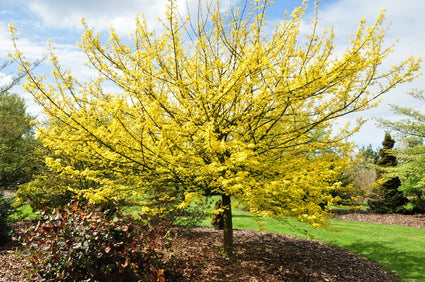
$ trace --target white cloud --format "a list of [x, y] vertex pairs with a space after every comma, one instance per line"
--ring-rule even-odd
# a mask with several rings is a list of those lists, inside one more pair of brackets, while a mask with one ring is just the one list
[[[120, 22], [120, 27], [131, 26], [138, 11], [142, 10], [152, 13], [155, 6], [156, 5], [147, 3], [143, 5], [137, 5], [137, 1], [99, 1], [95, 0], [90, 1], [84, 0], [69, 1], [53, 0], [41, 0], [39, 1], [33, 1], [29, 3], [29, 9], [41, 17], [45, 25], [63, 28], [81, 28], [81, 18], [85, 17], [89, 25], [92, 25], [100, 29], [105, 29], [113, 22]], [[154, 1], [149, 2], [154, 4]]]
[[[144, 14], [150, 26], [154, 28], [158, 26], [158, 17], [163, 17], [165, 8], [168, 0], [75, 0], [71, 1], [67, 0], [41, 0], [33, 1], [17, 0], [42, 19], [44, 25], [57, 28], [69, 28], [78, 30], [82, 29], [81, 20], [84, 17], [89, 25], [98, 30], [107, 30], [112, 25], [118, 33], [127, 35], [133, 31], [137, 14]], [[176, 2], [182, 15], [186, 13], [186, 5], [193, 6], [198, 0], [180, 0]]]
[[1, 88], [10, 84], [13, 80], [13, 76], [11, 75], [10, 75], [3, 73], [0, 72], [0, 88]]

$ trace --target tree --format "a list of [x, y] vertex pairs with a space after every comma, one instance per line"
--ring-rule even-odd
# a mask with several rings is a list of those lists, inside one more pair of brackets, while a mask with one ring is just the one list
[[[26, 74], [22, 72], [12, 75], [8, 75], [10, 81], [0, 86], [0, 189], [9, 188], [14, 188], [18, 185], [29, 181], [34, 173], [42, 163], [38, 155], [39, 143], [34, 137], [33, 125], [34, 118], [26, 112], [26, 107], [24, 99], [17, 94], [11, 92], [14, 86], [18, 85]], [[13, 64], [13, 60], [0, 64], [0, 71], [4, 72], [9, 66]], [[42, 60], [38, 60], [32, 63], [31, 70], [38, 66]]]
[[[378, 178], [383, 178], [383, 183], [380, 185], [377, 197], [368, 201], [369, 206], [371, 210], [380, 213], [404, 213], [404, 206], [408, 201], [401, 191], [398, 190], [401, 184], [400, 178], [397, 176], [390, 176], [384, 178], [385, 174], [381, 171], [378, 170], [377, 174]], [[379, 153], [380, 157], [376, 163], [378, 167], [384, 168], [397, 167], [397, 157], [390, 151], [393, 149], [395, 142], [391, 137], [391, 135], [387, 133], [385, 136], [383, 143], [382, 141], [383, 147]]]
[[0, 246], [10, 241], [11, 239], [11, 233], [12, 229], [7, 220], [9, 216], [15, 212], [15, 210], [13, 206], [12, 205], [12, 199], [10, 198], [4, 198], [3, 194], [3, 190], [0, 190]]
[[371, 144], [370, 143], [367, 147], [363, 146], [362, 147], [359, 152], [359, 153], [361, 156], [366, 162], [376, 164], [379, 159], [379, 152], [378, 150], [374, 150]]
[[[333, 56], [333, 31], [329, 27], [320, 35], [318, 31], [318, 15], [312, 25], [312, 31], [305, 39], [301, 38], [300, 28], [306, 5], [297, 8], [276, 25], [271, 33], [266, 32], [266, 12], [272, 1], [241, 1], [238, 6], [224, 11], [219, 1], [211, 1], [199, 7], [198, 18], [182, 20], [177, 11], [175, 1], [169, 1], [161, 32], [150, 31], [143, 17], [138, 17], [130, 45], [121, 40], [112, 27], [108, 43], [103, 45], [100, 36], [84, 23], [85, 31], [79, 44], [91, 65], [100, 74], [83, 84], [67, 70], [62, 69], [52, 49], [49, 55], [53, 65], [54, 85], [29, 70], [30, 65], [19, 50], [14, 56], [27, 76], [25, 88], [43, 108], [49, 122], [40, 132], [40, 137], [47, 147], [88, 164], [83, 171], [62, 164], [60, 159], [49, 160], [50, 167], [92, 179], [101, 184], [100, 188], [78, 191], [93, 201], [123, 193], [138, 193], [139, 199], [154, 195], [158, 200], [181, 199], [176, 208], [183, 208], [195, 199], [212, 194], [221, 195], [224, 223], [224, 252], [231, 257], [233, 253], [231, 199], [238, 199], [253, 213], [264, 216], [295, 216], [316, 226], [323, 225], [333, 198], [327, 192], [339, 185], [337, 179], [346, 164], [345, 154], [351, 146], [343, 141], [358, 129], [358, 125], [335, 128], [334, 121], [350, 113], [365, 110], [377, 105], [379, 97], [398, 84], [412, 80], [417, 76], [420, 61], [411, 57], [385, 72], [377, 69], [392, 50], [382, 46], [386, 28], [381, 27], [384, 16], [380, 14], [374, 25], [368, 27], [363, 20], [343, 56]], [[11, 27], [15, 47], [18, 51], [15, 29]], [[109, 92], [105, 86], [111, 82], [116, 88]], [[160, 209], [145, 212], [160, 212], [166, 209]]]
[[[407, 211], [414, 213], [425, 213], [425, 146], [422, 144], [425, 137], [425, 115], [413, 108], [402, 107], [395, 105], [390, 105], [394, 113], [407, 117], [396, 121], [392, 121], [380, 119], [380, 126], [396, 132], [401, 139], [407, 146], [403, 149], [396, 150], [400, 165], [387, 171], [390, 176], [398, 176], [401, 180], [401, 184], [399, 189], [405, 193], [410, 197], [409, 202], [406, 206]], [[422, 102], [425, 102], [424, 92], [416, 90], [408, 93], [408, 94]]]
[[[390, 105], [392, 112], [399, 115], [407, 117], [396, 121], [387, 120], [382, 118], [378, 119], [380, 127], [385, 128], [394, 132], [409, 144], [409, 142], [412, 146], [417, 145], [422, 145], [422, 142], [425, 137], [425, 115], [415, 108], [403, 107], [396, 105]], [[424, 91], [414, 90], [407, 94], [416, 99], [420, 102], [425, 102]]]
[[20, 184], [28, 182], [40, 166], [42, 162], [38, 155], [39, 143], [34, 137], [32, 117], [26, 113], [26, 108], [24, 100], [18, 94], [6, 92], [0, 93], [0, 187], [6, 187], [13, 188]]
[[[20, 82], [24, 74], [20, 73], [20, 75], [10, 76], [10, 82], [0, 86], [0, 245], [10, 241], [11, 237], [11, 228], [7, 221], [8, 216], [12, 214], [15, 210], [12, 206], [12, 198], [3, 198], [4, 192], [4, 188], [13, 188], [19, 183], [23, 183], [31, 177], [33, 162], [28, 160], [33, 160], [30, 154], [30, 149], [33, 145], [30, 139], [31, 128], [30, 117], [26, 114], [24, 100], [17, 95], [9, 92], [12, 88]], [[13, 61], [4, 62], [0, 67], [0, 71], [4, 71]], [[39, 64], [36, 61], [35, 65]]]
[[414, 147], [405, 149], [397, 153], [397, 157], [404, 163], [388, 172], [391, 175], [396, 175], [402, 180], [399, 190], [405, 193], [409, 198], [409, 202], [405, 206], [406, 211], [410, 213], [425, 213], [425, 180], [423, 176], [425, 172], [425, 146], [421, 145], [418, 145]]
[[379, 158], [379, 154], [378, 150], [374, 150], [370, 144], [369, 146], [360, 148], [359, 152], [356, 156], [355, 160], [355, 164], [350, 172], [352, 176], [353, 180], [353, 184], [355, 188], [357, 196], [364, 198], [368, 192], [375, 184], [377, 178], [376, 169], [375, 165]]

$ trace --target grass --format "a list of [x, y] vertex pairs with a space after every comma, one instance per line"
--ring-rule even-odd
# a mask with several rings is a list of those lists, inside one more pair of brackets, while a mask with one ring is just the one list
[[[402, 281], [425, 281], [425, 230], [418, 228], [411, 228], [402, 226], [378, 224], [337, 220], [331, 220], [331, 226], [320, 229], [313, 229], [307, 225], [299, 222], [296, 219], [288, 218], [283, 221], [267, 218], [256, 219], [248, 213], [234, 208], [233, 213], [233, 222], [234, 228], [244, 228], [254, 230], [264, 230], [272, 232], [306, 238], [310, 238], [331, 244], [340, 248], [345, 249], [375, 261], [386, 269], [397, 273]], [[205, 220], [201, 224], [209, 226], [209, 220]]]
[[[387, 269], [396, 272], [402, 281], [425, 281], [425, 229], [411, 228], [402, 226], [375, 224], [369, 223], [344, 221], [340, 220], [330, 220], [331, 224], [328, 228], [318, 229], [314, 229], [292, 218], [286, 218], [283, 220], [279, 220], [268, 218], [255, 218], [247, 212], [237, 209], [233, 209], [233, 222], [234, 228], [242, 228], [254, 230], [261, 230], [300, 237], [313, 239], [328, 243], [343, 249], [362, 255], [367, 258], [375, 261]], [[18, 212], [11, 216], [9, 220], [29, 220], [36, 219], [37, 217], [28, 204], [18, 208]], [[136, 213], [141, 207], [134, 206], [126, 209], [127, 212]], [[210, 226], [210, 218], [206, 218], [200, 225]]]

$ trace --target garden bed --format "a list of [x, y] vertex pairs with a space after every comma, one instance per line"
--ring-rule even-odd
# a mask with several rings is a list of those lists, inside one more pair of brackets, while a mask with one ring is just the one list
[[[375, 263], [363, 257], [322, 242], [303, 239], [285, 235], [241, 229], [234, 229], [236, 261], [231, 261], [221, 256], [222, 232], [209, 227], [197, 227], [188, 232], [176, 237], [175, 251], [178, 256], [192, 261], [195, 265], [196, 275], [189, 280], [194, 281], [332, 281], [397, 281], [396, 276]], [[425, 215], [388, 215], [343, 211], [334, 218], [344, 220], [399, 225], [420, 228], [425, 228]], [[11, 252], [16, 246], [11, 244], [0, 248], [0, 281], [25, 281], [25, 261], [18, 258]], [[15, 222], [13, 228], [18, 229], [31, 222]]]

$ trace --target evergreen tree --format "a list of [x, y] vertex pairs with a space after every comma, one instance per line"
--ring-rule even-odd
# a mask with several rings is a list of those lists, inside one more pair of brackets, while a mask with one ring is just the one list
[[[398, 190], [401, 184], [400, 178], [391, 176], [391, 177], [385, 180], [380, 187], [378, 192], [373, 199], [368, 201], [371, 210], [378, 213], [405, 213], [404, 206], [409, 200], [404, 196], [402, 192]], [[377, 166], [383, 168], [393, 167], [397, 166], [397, 160], [395, 155], [390, 151], [393, 149], [395, 142], [391, 137], [391, 135], [387, 133], [382, 143], [383, 147], [379, 152], [379, 158], [377, 162]], [[385, 174], [382, 173], [382, 170], [378, 169], [377, 174], [378, 179], [381, 178], [381, 179], [385, 177]]]
[[30, 181], [33, 175], [41, 165], [41, 161], [37, 156], [38, 141], [34, 138], [34, 133], [32, 123], [33, 118], [26, 113], [26, 108], [24, 100], [18, 94], [6, 92], [0, 93], [0, 187], [7, 188], [14, 188], [18, 185]]

